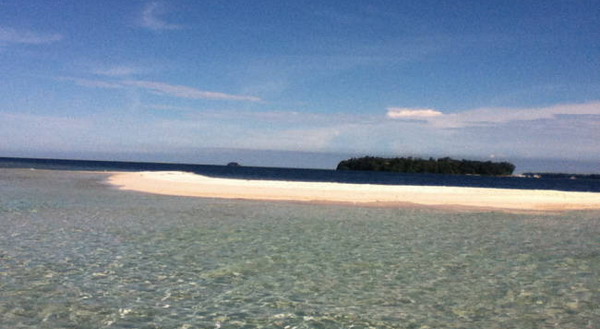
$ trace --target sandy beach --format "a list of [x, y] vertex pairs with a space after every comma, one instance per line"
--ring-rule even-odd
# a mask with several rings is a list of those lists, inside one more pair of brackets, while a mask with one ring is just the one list
[[336, 203], [378, 206], [403, 206], [412, 205], [446, 207], [498, 209], [498, 210], [551, 211], [600, 209], [600, 193], [539, 190], [502, 189], [436, 186], [398, 186], [336, 183], [276, 181], [215, 178], [183, 172], [124, 172], [112, 174], [107, 181], [120, 189], [158, 194], [197, 197], [257, 200], [271, 200], [325, 203]]

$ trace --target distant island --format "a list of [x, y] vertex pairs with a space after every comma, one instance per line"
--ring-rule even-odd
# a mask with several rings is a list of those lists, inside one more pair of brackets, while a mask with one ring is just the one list
[[237, 162], [230, 162], [226, 165], [229, 167], [237, 167], [242, 166]]
[[432, 158], [426, 159], [410, 157], [403, 157], [389, 158], [366, 156], [367, 157], [353, 158], [341, 161], [335, 169], [340, 170], [380, 171], [407, 173], [424, 173], [447, 174], [477, 175], [494, 176], [502, 176], [511, 175], [516, 167], [512, 163], [506, 162], [500, 162], [464, 160], [456, 160], [449, 157], [434, 159]]

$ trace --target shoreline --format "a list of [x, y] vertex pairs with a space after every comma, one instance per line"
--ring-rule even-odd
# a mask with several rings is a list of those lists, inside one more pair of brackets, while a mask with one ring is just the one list
[[112, 172], [106, 182], [118, 189], [165, 195], [194, 197], [272, 201], [284, 201], [314, 203], [328, 203], [384, 207], [401, 207], [418, 206], [438, 208], [519, 211], [559, 211], [600, 209], [600, 193], [588, 192], [570, 192], [547, 190], [529, 190], [439, 186], [382, 185], [337, 183], [258, 180], [215, 178], [184, 172], [167, 171], [163, 172]]

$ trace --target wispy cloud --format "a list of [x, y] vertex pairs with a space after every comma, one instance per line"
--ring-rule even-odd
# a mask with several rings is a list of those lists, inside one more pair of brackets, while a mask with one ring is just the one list
[[57, 79], [71, 81], [81, 86], [96, 88], [105, 88], [114, 89], [130, 87], [144, 89], [158, 94], [181, 98], [196, 99], [228, 100], [233, 101], [241, 101], [258, 102], [262, 100], [261, 98], [254, 96], [229, 94], [220, 92], [206, 91], [191, 87], [179, 85], [174, 85], [161, 82], [140, 80], [109, 81], [84, 79], [71, 77], [60, 77]]
[[167, 9], [163, 3], [155, 1], [146, 4], [142, 11], [140, 21], [140, 26], [153, 30], [175, 30], [183, 28], [181, 25], [169, 23], [164, 20], [161, 16], [167, 13]]
[[139, 68], [130, 66], [114, 66], [110, 67], [97, 68], [93, 70], [93, 74], [111, 77], [121, 77], [134, 75], [143, 72], [143, 70]]
[[173, 85], [160, 82], [137, 80], [128, 80], [120, 82], [124, 85], [147, 89], [160, 94], [183, 98], [198, 99], [232, 100], [239, 101], [253, 101], [251, 102], [261, 101], [260, 97], [228, 94], [225, 93], [201, 90], [191, 87], [179, 85]]
[[145, 108], [153, 110], [164, 111], [174, 111], [189, 112], [197, 110], [191, 107], [177, 106], [162, 104], [148, 104], [143, 106]]
[[35, 45], [53, 43], [59, 41], [63, 39], [62, 35], [57, 33], [53, 33], [35, 32], [27, 30], [22, 30], [0, 26], [0, 44], [5, 43], [28, 44], [33, 44]]
[[532, 108], [482, 108], [455, 113], [445, 114], [437, 110], [433, 110], [388, 108], [387, 116], [392, 119], [420, 119], [435, 127], [442, 128], [455, 128], [496, 125], [514, 122], [555, 119], [565, 116], [577, 116], [588, 115], [600, 116], [600, 102], [593, 102], [581, 104], [563, 104], [546, 107]]
[[80, 86], [94, 88], [118, 89], [125, 87], [117, 82], [110, 82], [98, 80], [94, 80], [78, 78], [70, 77], [59, 77], [58, 80], [71, 81]]

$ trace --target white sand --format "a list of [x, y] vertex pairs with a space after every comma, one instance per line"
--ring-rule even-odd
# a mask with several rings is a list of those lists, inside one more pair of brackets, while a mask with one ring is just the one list
[[600, 193], [551, 191], [547, 190], [530, 190], [429, 186], [401, 186], [308, 182], [272, 181], [214, 178], [183, 172], [125, 172], [112, 174], [108, 181], [121, 189], [167, 195], [237, 199], [344, 203], [381, 206], [405, 206], [409, 204], [428, 206], [439, 206], [469, 208], [473, 207], [491, 209], [548, 211], [600, 209]]

